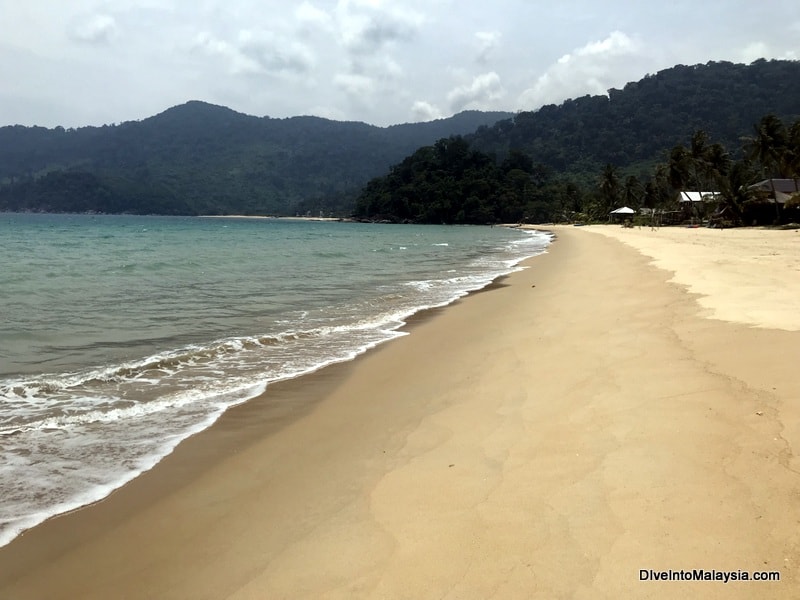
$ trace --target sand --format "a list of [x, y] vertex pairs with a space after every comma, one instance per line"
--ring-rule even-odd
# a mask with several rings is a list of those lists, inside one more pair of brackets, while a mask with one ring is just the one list
[[673, 272], [672, 281], [680, 284], [699, 296], [698, 301], [707, 317], [761, 327], [800, 331], [800, 229], [789, 230], [680, 228], [627, 228], [607, 226], [592, 226], [585, 229], [612, 237], [632, 246], [653, 260], [654, 265]]
[[[42, 524], [0, 550], [0, 598], [455, 598], [796, 598], [800, 587], [800, 379], [795, 374], [800, 334], [779, 318], [780, 330], [742, 299], [728, 306], [725, 321], [710, 315], [726, 302], [724, 284], [689, 293], [684, 286], [712, 277], [702, 262], [681, 259], [694, 235], [719, 234], [715, 249], [729, 259], [750, 254], [730, 232], [692, 232], [656, 233], [664, 245], [650, 249], [671, 271], [655, 267], [649, 257], [591, 228], [561, 228], [549, 252], [489, 289], [417, 319], [407, 335], [357, 359], [269, 389], [265, 396], [228, 412], [213, 428], [188, 440], [158, 466], [99, 504]], [[691, 570], [780, 573], [779, 582], [653, 581], [650, 572]], [[796, 283], [797, 270], [776, 266], [769, 277], [758, 276], [771, 255], [767, 249], [745, 277], [754, 299], [766, 298], [777, 284]], [[772, 232], [757, 232], [765, 247], [784, 248]]]

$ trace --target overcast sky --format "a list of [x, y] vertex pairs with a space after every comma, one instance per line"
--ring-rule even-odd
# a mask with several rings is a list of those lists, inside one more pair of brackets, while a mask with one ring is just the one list
[[525, 111], [587, 94], [599, 94], [670, 66], [723, 60], [748, 63], [760, 57], [800, 59], [800, 0], [480, 0], [0, 0], [0, 125], [14, 124], [75, 127], [142, 119], [192, 99], [224, 105], [251, 115], [278, 117], [313, 115], [385, 125], [444, 117], [466, 109]]

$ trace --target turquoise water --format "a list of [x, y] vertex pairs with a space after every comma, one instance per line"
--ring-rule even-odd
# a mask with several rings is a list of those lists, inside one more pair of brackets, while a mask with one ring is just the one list
[[398, 335], [405, 318], [422, 309], [444, 305], [510, 271], [524, 258], [543, 252], [550, 238], [543, 234], [488, 227], [404, 226], [266, 219], [214, 219], [167, 217], [0, 214], [0, 474], [0, 545], [49, 516], [95, 501], [155, 464], [184, 438], [211, 425], [227, 408], [262, 393], [272, 381], [294, 377], [355, 356]]

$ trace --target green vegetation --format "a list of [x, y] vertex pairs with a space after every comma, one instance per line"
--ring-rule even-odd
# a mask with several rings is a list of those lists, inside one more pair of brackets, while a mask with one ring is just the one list
[[[610, 92], [608, 97], [586, 97], [522, 114], [476, 131], [463, 139], [418, 150], [384, 177], [371, 180], [358, 199], [355, 214], [359, 219], [426, 222], [530, 222], [607, 220], [611, 209], [621, 206], [677, 212], [676, 198], [678, 190], [721, 191], [724, 220], [729, 223], [763, 221], [763, 198], [756, 198], [747, 186], [770, 176], [796, 177], [800, 121], [786, 129], [780, 119], [799, 119], [796, 97], [800, 97], [800, 62], [761, 60], [748, 66], [725, 63], [675, 67]], [[458, 160], [452, 160], [442, 149], [458, 141]], [[781, 219], [780, 209], [773, 203], [771, 220]], [[758, 121], [755, 138], [743, 138]], [[506, 162], [511, 158], [521, 168], [509, 169]], [[669, 219], [689, 218], [693, 215], [672, 214]]]
[[355, 215], [360, 219], [401, 222], [481, 224], [525, 220], [537, 221], [546, 218], [551, 201], [568, 202], [570, 188], [554, 180], [549, 169], [534, 165], [527, 155], [513, 150], [499, 166], [487, 155], [472, 149], [462, 136], [438, 140], [434, 145], [421, 148], [392, 169], [389, 175], [370, 181], [356, 202]]
[[368, 181], [419, 147], [446, 136], [472, 132], [482, 125], [507, 117], [508, 113], [463, 112], [448, 119], [380, 128], [361, 123], [339, 122], [313, 117], [282, 119], [258, 118], [200, 102], [189, 102], [143, 121], [71, 130], [15, 126], [0, 128], [0, 210], [79, 211], [179, 214], [267, 214], [288, 215], [310, 213], [350, 214], [357, 191]]

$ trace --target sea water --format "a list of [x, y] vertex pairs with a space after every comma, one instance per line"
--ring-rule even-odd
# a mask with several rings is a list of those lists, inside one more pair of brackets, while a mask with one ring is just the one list
[[263, 393], [271, 382], [300, 376], [335, 362], [344, 361], [400, 335], [405, 319], [421, 309], [444, 305], [518, 268], [520, 260], [543, 252], [550, 239], [546, 234], [501, 228], [392, 225], [274, 219], [230, 219], [86, 215], [0, 214], [0, 546], [46, 518], [100, 499], [154, 465], [185, 438], [210, 426], [226, 409]]

